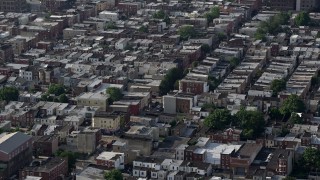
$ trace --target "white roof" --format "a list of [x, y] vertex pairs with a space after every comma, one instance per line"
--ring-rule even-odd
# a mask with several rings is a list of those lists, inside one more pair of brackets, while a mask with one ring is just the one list
[[209, 143], [203, 148], [199, 148], [194, 151], [197, 152], [206, 151], [206, 157], [205, 162], [207, 163], [216, 164], [220, 164], [220, 160], [221, 154], [230, 154], [233, 150], [237, 150], [240, 149], [241, 145], [232, 145], [216, 143]]
[[99, 155], [96, 159], [103, 160], [110, 160], [117, 155], [121, 155], [124, 156], [124, 153], [112, 152], [103, 152], [100, 154]]

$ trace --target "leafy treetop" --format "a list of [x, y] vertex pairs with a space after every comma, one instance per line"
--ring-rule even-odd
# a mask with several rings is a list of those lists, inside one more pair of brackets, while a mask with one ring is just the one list
[[104, 174], [104, 178], [107, 180], [123, 180], [123, 176], [121, 172], [122, 171], [116, 170], [118, 169], [114, 169], [110, 171], [109, 171]]
[[110, 98], [111, 102], [118, 101], [123, 97], [123, 95], [120, 89], [115, 87], [109, 87], [106, 91], [106, 93], [110, 95]]
[[284, 116], [288, 116], [295, 112], [298, 113], [304, 112], [305, 110], [305, 106], [302, 100], [296, 95], [291, 95], [286, 99], [285, 99], [281, 107], [280, 108], [280, 113]]
[[0, 89], [0, 99], [3, 101], [17, 101], [19, 97], [19, 92], [17, 88], [13, 87], [2, 87], [4, 88]]
[[194, 37], [195, 35], [195, 30], [193, 26], [189, 25], [187, 25], [180, 27], [180, 29], [178, 30], [178, 34], [179, 34], [182, 40], [186, 40], [190, 37]]

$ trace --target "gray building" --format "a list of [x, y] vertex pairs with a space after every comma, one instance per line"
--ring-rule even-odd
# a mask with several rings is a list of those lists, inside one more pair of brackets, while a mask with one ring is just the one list
[[27, 4], [26, 0], [1, 0], [0, 3], [0, 13], [1, 11], [6, 12], [26, 12], [27, 10]]

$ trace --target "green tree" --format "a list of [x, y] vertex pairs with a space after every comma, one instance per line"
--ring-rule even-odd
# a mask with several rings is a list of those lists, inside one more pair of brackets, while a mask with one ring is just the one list
[[288, 133], [289, 135], [290, 131], [286, 126], [282, 126], [280, 134], [280, 137], [285, 137]]
[[270, 87], [270, 88], [273, 92], [274, 97], [275, 96], [280, 92], [286, 89], [286, 81], [283, 79], [276, 79], [272, 81]]
[[271, 119], [273, 119], [278, 120], [282, 118], [282, 116], [279, 109], [277, 108], [271, 108], [269, 111], [269, 115]]
[[292, 113], [290, 117], [289, 122], [292, 124], [302, 124], [303, 122], [303, 118], [301, 117], [296, 113]]
[[215, 78], [217, 77], [210, 76], [208, 77], [209, 83], [209, 90], [212, 91], [213, 91], [221, 84], [222, 80], [220, 79]]
[[109, 171], [108, 171], [104, 174], [104, 178], [107, 180], [123, 180], [123, 176], [121, 172], [122, 171], [116, 170], [118, 169], [114, 169]]
[[169, 123], [171, 126], [171, 127], [175, 127], [177, 124], [177, 122], [178, 121], [174, 120]]
[[260, 134], [264, 132], [265, 121], [264, 120], [264, 116], [261, 112], [257, 111], [248, 111], [243, 108], [241, 108], [241, 110], [236, 113], [237, 122], [243, 131], [242, 132], [242, 137], [248, 139], [253, 139], [257, 138]]
[[79, 156], [79, 154], [71, 151], [58, 150], [55, 154], [55, 155], [59, 157], [63, 157], [68, 159], [68, 168], [69, 172], [71, 172], [73, 168], [74, 169], [75, 168], [75, 164], [77, 159]]
[[269, 19], [270, 20], [261, 22], [255, 34], [255, 39], [260, 39], [258, 40], [266, 41], [266, 34], [271, 34], [275, 35], [281, 32], [286, 32], [287, 30], [286, 28], [282, 28], [281, 24], [282, 25], [284, 25], [288, 24], [290, 17], [290, 16], [288, 13], [282, 12], [278, 14], [277, 14]]
[[197, 67], [199, 62], [197, 61], [192, 62], [192, 66], [191, 64], [192, 68], [193, 68]]
[[51, 94], [55, 94], [53, 95], [58, 96], [65, 93], [66, 92], [64, 86], [60, 84], [52, 84], [49, 86], [48, 93]]
[[254, 36], [255, 39], [258, 40], [262, 40], [263, 42], [267, 41], [266, 34], [268, 33], [262, 30], [263, 29], [258, 28]]
[[106, 29], [117, 29], [117, 27], [114, 22], [108, 22], [106, 26]]
[[67, 98], [66, 94], [61, 94], [58, 99], [60, 101], [58, 102], [64, 103], [68, 103], [69, 101], [68, 96]]
[[106, 93], [110, 95], [110, 97], [111, 103], [115, 101], [119, 101], [123, 96], [123, 95], [120, 89], [115, 87], [109, 87], [106, 91]]
[[304, 152], [302, 156], [302, 163], [303, 167], [309, 171], [312, 170], [314, 170], [320, 167], [320, 150], [314, 149], [316, 148], [308, 147]]
[[171, 20], [169, 16], [167, 14], [163, 20], [163, 22], [166, 22], [166, 26], [167, 25], [171, 24]]
[[45, 15], [45, 19], [49, 19], [51, 17], [52, 13], [50, 12], [49, 12]]
[[226, 39], [227, 39], [227, 38], [226, 34], [222, 33], [223, 32], [218, 32], [217, 35], [220, 42]]
[[208, 23], [210, 23], [214, 20], [212, 19], [218, 18], [220, 14], [220, 10], [219, 7], [215, 6], [216, 7], [211, 8], [209, 12], [205, 13], [204, 17], [206, 18]]
[[232, 68], [233, 69], [237, 66], [238, 66], [240, 62], [238, 58], [234, 57], [230, 60], [231, 69]]
[[153, 18], [158, 19], [164, 19], [166, 15], [164, 11], [162, 10], [161, 10], [157, 11], [157, 12], [153, 14]]
[[202, 52], [206, 54], [210, 53], [211, 51], [211, 47], [207, 44], [202, 44], [201, 47]]
[[19, 97], [19, 92], [17, 88], [13, 87], [2, 87], [4, 88], [0, 89], [0, 99], [3, 101], [8, 101], [6, 102], [13, 101], [17, 101]]
[[202, 108], [205, 112], [206, 111], [213, 112], [216, 108], [214, 104], [211, 104], [207, 103], [203, 105]]
[[286, 99], [285, 99], [281, 107], [280, 106], [280, 111], [283, 116], [290, 116], [292, 112], [293, 113], [296, 112], [300, 113], [305, 111], [305, 106], [302, 100], [301, 101], [297, 95], [291, 95]]
[[147, 27], [143, 25], [139, 28], [139, 32], [148, 33], [149, 31]]
[[228, 125], [230, 125], [232, 121], [232, 117], [229, 111], [225, 109], [215, 109], [209, 116], [205, 118], [204, 123], [205, 126], [212, 128], [216, 130], [221, 130], [225, 129]]
[[177, 80], [180, 80], [183, 76], [183, 70], [180, 68], [173, 68], [171, 69], [170, 69], [161, 82], [159, 87], [160, 95], [164, 95], [168, 93], [169, 92], [174, 89], [174, 86]]
[[196, 32], [195, 31], [194, 27], [189, 25], [184, 25], [186, 26], [181, 26], [179, 30], [178, 29], [178, 34], [179, 34], [182, 40], [186, 40], [190, 37], [194, 37]]
[[309, 25], [309, 24], [311, 21], [311, 19], [308, 13], [306, 12], [301, 12], [295, 17], [294, 22], [296, 26], [305, 26]]

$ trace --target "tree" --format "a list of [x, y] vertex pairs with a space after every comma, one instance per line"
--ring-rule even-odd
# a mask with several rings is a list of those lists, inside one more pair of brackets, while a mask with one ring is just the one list
[[294, 22], [296, 26], [305, 26], [309, 25], [309, 24], [311, 21], [311, 19], [308, 13], [306, 12], [301, 12], [295, 17]]
[[202, 44], [201, 47], [202, 52], [206, 54], [210, 53], [211, 51], [211, 47], [207, 44]]
[[209, 83], [209, 90], [212, 91], [213, 91], [221, 84], [222, 80], [219, 78], [218, 80], [216, 77], [210, 76], [208, 77]]
[[289, 135], [290, 131], [286, 126], [282, 126], [280, 134], [280, 137], [285, 137], [288, 133]]
[[303, 118], [296, 113], [292, 113], [290, 117], [289, 122], [292, 124], [302, 124], [303, 122]]
[[147, 27], [143, 25], [139, 28], [139, 32], [148, 33], [149, 31]]
[[271, 119], [273, 119], [277, 120], [281, 118], [282, 117], [279, 109], [277, 108], [271, 108], [269, 111], [269, 115]]
[[241, 108], [236, 114], [237, 121], [242, 130], [242, 137], [248, 139], [254, 139], [258, 137], [262, 132], [264, 132], [265, 121], [264, 120], [264, 116], [261, 112], [257, 111], [248, 111], [243, 108]]
[[266, 37], [267, 32], [266, 32], [260, 28], [258, 28], [254, 36], [256, 40], [262, 40], [264, 42], [267, 40]]
[[164, 95], [168, 93], [169, 92], [174, 89], [174, 86], [177, 80], [180, 80], [183, 76], [183, 70], [180, 68], [173, 68], [171, 69], [170, 69], [161, 82], [159, 87], [160, 95]]
[[276, 79], [272, 81], [270, 87], [270, 88], [273, 92], [274, 97], [275, 96], [280, 92], [281, 92], [281, 91], [286, 89], [286, 81], [283, 79]]
[[65, 89], [63, 85], [59, 84], [52, 84], [49, 86], [48, 93], [51, 94], [55, 94], [53, 95], [58, 96], [65, 93]]
[[117, 29], [117, 27], [114, 22], [108, 22], [106, 26], [106, 29]]
[[106, 91], [106, 93], [110, 95], [111, 104], [112, 103], [115, 101], [119, 101], [123, 96], [123, 95], [120, 89], [115, 87], [109, 87]]
[[50, 12], [49, 12], [45, 15], [45, 19], [49, 19], [51, 17], [52, 13]]
[[167, 14], [163, 20], [163, 22], [166, 22], [166, 25], [171, 24], [171, 20], [169, 16]]
[[226, 128], [226, 126], [230, 125], [232, 121], [232, 117], [229, 111], [225, 109], [215, 109], [209, 116], [205, 118], [204, 123], [206, 126], [216, 130], [222, 130]]
[[195, 31], [194, 27], [189, 25], [184, 25], [186, 26], [181, 26], [179, 30], [178, 29], [178, 34], [179, 34], [182, 40], [186, 40], [190, 37], [194, 37], [195, 35]]
[[104, 174], [104, 178], [107, 180], [123, 180], [123, 176], [121, 172], [122, 171], [116, 170], [118, 169], [114, 169], [109, 171], [108, 171]]
[[66, 94], [61, 94], [58, 99], [60, 101], [58, 102], [64, 103], [68, 103], [69, 101], [68, 96], [67, 98]]
[[320, 150], [314, 149], [316, 148], [308, 147], [304, 152], [302, 156], [302, 163], [303, 167], [307, 169], [309, 171], [313, 169], [315, 170], [316, 169], [320, 167]]
[[175, 127], [177, 124], [177, 122], [178, 121], [174, 120], [169, 123], [171, 126], [171, 127]]
[[79, 154], [71, 151], [58, 150], [55, 154], [55, 155], [59, 157], [63, 157], [68, 159], [68, 168], [69, 172], [71, 172], [73, 168], [74, 169], [75, 168], [75, 164], [77, 159], [79, 156]]
[[272, 17], [267, 21], [265, 21], [261, 22], [255, 34], [255, 39], [260, 39], [258, 40], [266, 41], [266, 34], [271, 34], [275, 35], [281, 32], [286, 32], [287, 30], [286, 28], [282, 28], [281, 24], [282, 25], [284, 25], [288, 24], [290, 17], [290, 16], [288, 13], [282, 12], [278, 14], [277, 14]]
[[222, 33], [223, 32], [218, 32], [217, 35], [220, 42], [226, 39], [227, 39], [227, 38], [226, 34]]
[[192, 67], [193, 68], [197, 67], [199, 62], [198, 61], [194, 61], [194, 63], [193, 61], [191, 65]]
[[212, 22], [214, 20], [212, 19], [218, 18], [220, 14], [220, 10], [219, 7], [215, 6], [216, 7], [211, 8], [209, 12], [208, 12], [203, 16], [206, 18], [208, 23]]
[[157, 12], [153, 14], [153, 18], [158, 19], [164, 19], [166, 15], [164, 11], [162, 10], [161, 10], [157, 11]]
[[0, 100], [9, 102], [10, 101], [17, 101], [19, 97], [19, 92], [17, 88], [13, 87], [2, 87], [4, 88], [0, 89]]
[[233, 69], [238, 65], [239, 65], [240, 62], [238, 58], [234, 57], [230, 60], [231, 69], [232, 68]]
[[207, 103], [203, 105], [202, 108], [205, 112], [206, 111], [213, 112], [216, 108], [214, 104], [211, 104]]
[[291, 95], [286, 99], [285, 99], [281, 107], [280, 106], [280, 111], [283, 116], [288, 116], [295, 112], [298, 113], [304, 112], [305, 110], [305, 106], [302, 100], [301, 101], [297, 95]]

